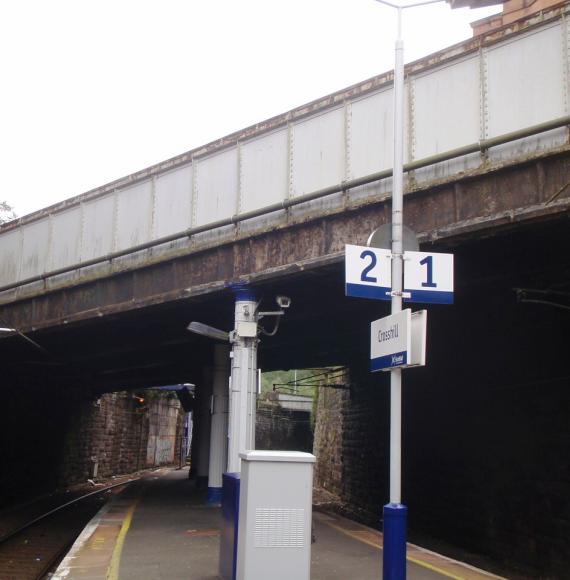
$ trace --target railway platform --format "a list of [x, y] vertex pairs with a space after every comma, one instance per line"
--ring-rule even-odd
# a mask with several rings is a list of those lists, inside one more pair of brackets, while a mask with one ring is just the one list
[[[218, 564], [221, 509], [205, 505], [205, 494], [195, 489], [187, 477], [187, 470], [163, 469], [150, 474], [131, 484], [100, 511], [83, 531], [52, 577], [52, 580], [214, 580], [218, 578]], [[314, 523], [316, 542], [312, 545], [311, 580], [377, 580], [381, 577], [382, 555], [381, 550], [382, 538], [380, 533], [332, 513], [314, 511]], [[444, 578], [483, 580], [499, 577], [415, 546], [408, 544], [408, 579], [413, 580], [438, 580]]]

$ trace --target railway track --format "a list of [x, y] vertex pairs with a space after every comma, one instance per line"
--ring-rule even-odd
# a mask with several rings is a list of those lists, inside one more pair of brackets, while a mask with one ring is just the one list
[[[129, 479], [73, 498], [46, 509], [44, 503], [42, 512], [35, 512], [29, 507], [24, 509], [26, 520], [18, 522], [11, 531], [0, 536], [0, 580], [40, 580], [46, 578], [67, 552], [84, 527], [107, 500], [109, 495], [119, 488], [137, 480]], [[11, 516], [12, 523], [18, 521], [17, 514]]]

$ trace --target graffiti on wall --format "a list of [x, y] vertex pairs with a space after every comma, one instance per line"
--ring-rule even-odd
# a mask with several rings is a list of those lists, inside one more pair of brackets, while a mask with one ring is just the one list
[[149, 431], [147, 449], [147, 466], [155, 466], [169, 464], [173, 463], [175, 459], [176, 437], [178, 410], [178, 401], [169, 399], [159, 399], [152, 402], [152, 407], [149, 414]]

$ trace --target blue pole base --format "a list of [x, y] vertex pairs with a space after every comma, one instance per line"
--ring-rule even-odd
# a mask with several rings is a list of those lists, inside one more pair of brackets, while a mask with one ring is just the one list
[[207, 504], [220, 506], [222, 501], [223, 492], [223, 488], [219, 487], [208, 487], [207, 497], [206, 502]]
[[223, 477], [222, 517], [220, 535], [219, 576], [224, 580], [236, 580], [237, 568], [237, 551], [239, 512], [240, 480], [240, 473], [224, 473]]
[[383, 531], [383, 580], [406, 580], [406, 538], [407, 516], [407, 507], [402, 504], [396, 504], [390, 503], [384, 506], [383, 513], [384, 518]]

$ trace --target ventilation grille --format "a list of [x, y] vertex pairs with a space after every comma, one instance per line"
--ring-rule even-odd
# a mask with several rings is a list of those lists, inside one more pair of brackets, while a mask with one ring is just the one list
[[273, 508], [256, 508], [255, 513], [255, 548], [299, 548], [304, 547], [305, 540], [304, 535], [304, 531], [305, 509]]

